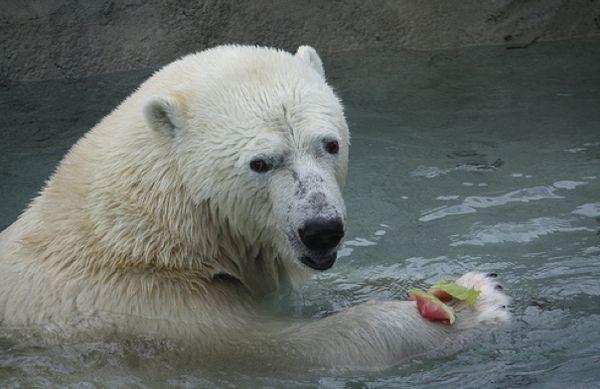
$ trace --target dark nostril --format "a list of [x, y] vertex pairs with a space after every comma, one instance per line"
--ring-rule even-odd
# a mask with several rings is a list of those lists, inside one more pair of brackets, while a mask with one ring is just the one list
[[343, 222], [339, 219], [330, 220], [326, 219], [313, 219], [306, 222], [302, 228], [298, 230], [299, 235], [301, 240], [305, 246], [314, 251], [327, 252], [336, 247], [344, 236]]

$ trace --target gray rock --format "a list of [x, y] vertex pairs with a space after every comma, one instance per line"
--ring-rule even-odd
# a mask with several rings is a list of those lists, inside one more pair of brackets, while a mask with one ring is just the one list
[[11, 82], [86, 77], [94, 74], [159, 67], [182, 55], [224, 43], [239, 43], [269, 45], [291, 50], [302, 44], [311, 44], [324, 54], [376, 47], [392, 49], [404, 48], [423, 50], [481, 45], [503, 45], [522, 48], [540, 40], [552, 40], [600, 34], [600, 1], [584, 0], [501, 0], [489, 1], [467, 0], [457, 1], [435, 0], [372, 1], [356, 0], [336, 1], [256, 0], [252, 1], [216, 0], [185, 1], [137, 0], [4, 0], [0, 6], [0, 54], [0, 86]]

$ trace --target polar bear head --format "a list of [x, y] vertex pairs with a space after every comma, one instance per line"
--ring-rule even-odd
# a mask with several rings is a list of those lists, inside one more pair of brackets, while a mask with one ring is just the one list
[[292, 262], [304, 267], [320, 270], [329, 269], [334, 263], [345, 232], [345, 207], [341, 192], [347, 171], [349, 136], [342, 105], [326, 81], [321, 59], [312, 47], [301, 46], [294, 55], [275, 49], [239, 46], [223, 46], [186, 57], [164, 68], [141, 88], [152, 95], [143, 106], [145, 121], [176, 162], [185, 189], [194, 204], [205, 207], [211, 215], [205, 228], [219, 232], [211, 238], [220, 240], [219, 246], [227, 246], [228, 256], [244, 256], [251, 252], [255, 255]]

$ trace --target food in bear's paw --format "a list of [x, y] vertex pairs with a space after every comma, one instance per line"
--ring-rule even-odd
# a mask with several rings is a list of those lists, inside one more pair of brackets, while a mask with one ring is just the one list
[[443, 291], [439, 290], [436, 290], [429, 292], [443, 302], [446, 302], [451, 300], [452, 298], [453, 297], [449, 294]]
[[409, 301], [416, 301], [420, 315], [432, 321], [440, 321], [445, 324], [453, 324], [455, 320], [454, 310], [432, 294], [416, 289], [409, 290]]
[[[441, 279], [438, 283], [430, 288], [429, 293], [433, 294], [441, 300], [446, 302], [452, 298], [463, 301], [467, 302], [470, 308], [474, 309], [476, 300], [480, 294], [480, 292], [472, 288], [467, 288], [456, 283], [452, 281]], [[440, 296], [450, 296], [446, 301], [438, 296]]]
[[464, 287], [448, 280], [443, 279], [435, 285], [430, 288], [428, 292], [416, 289], [410, 289], [408, 301], [416, 301], [419, 312], [423, 317], [433, 321], [439, 321], [445, 324], [453, 324], [455, 320], [454, 312], [453, 308], [443, 303], [454, 299], [464, 301], [473, 309], [475, 306], [475, 302], [480, 293], [474, 289]]

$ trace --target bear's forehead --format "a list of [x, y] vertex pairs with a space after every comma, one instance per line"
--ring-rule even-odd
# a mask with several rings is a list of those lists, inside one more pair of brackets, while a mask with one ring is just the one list
[[276, 53], [266, 56], [236, 56], [235, 61], [212, 71], [199, 71], [195, 73], [196, 80], [194, 93], [202, 100], [207, 101], [224, 109], [241, 113], [253, 113], [261, 115], [278, 114], [284, 104], [290, 113], [296, 110], [319, 112], [341, 110], [339, 101], [328, 84], [313, 70], [289, 54]]
[[330, 129], [337, 131], [344, 127], [343, 120], [343, 111], [335, 96], [329, 96], [326, 92], [317, 90], [313, 88], [286, 88], [279, 86], [277, 90], [272, 90], [246, 87], [241, 85], [235, 85], [228, 89], [222, 89], [211, 99], [210, 94], [197, 105], [197, 117], [210, 127], [235, 129], [247, 134], [262, 133], [284, 134], [291, 130], [306, 132], [320, 131]]
[[328, 134], [332, 137], [336, 137], [343, 127], [343, 116], [338, 115], [327, 107], [312, 107], [306, 104], [290, 103], [275, 104], [271, 109], [258, 112], [241, 114], [244, 120], [238, 128], [242, 128], [247, 135], [260, 139], [262, 143], [287, 142], [291, 139], [302, 141]]
[[[193, 72], [194, 80], [190, 83], [183, 83], [190, 99], [189, 116], [195, 128], [224, 134], [229, 143], [231, 130], [237, 132], [241, 137], [235, 137], [241, 142], [248, 142], [253, 139], [262, 137], [261, 144], [285, 143], [290, 129], [294, 131], [301, 142], [325, 133], [336, 137], [346, 128], [341, 104], [331, 88], [319, 74], [290, 54], [276, 51], [235, 50], [224, 48], [212, 54], [219, 54], [221, 66], [214, 68], [214, 61], [202, 61], [196, 64], [199, 71]], [[198, 59], [207, 58], [202, 54]]]

